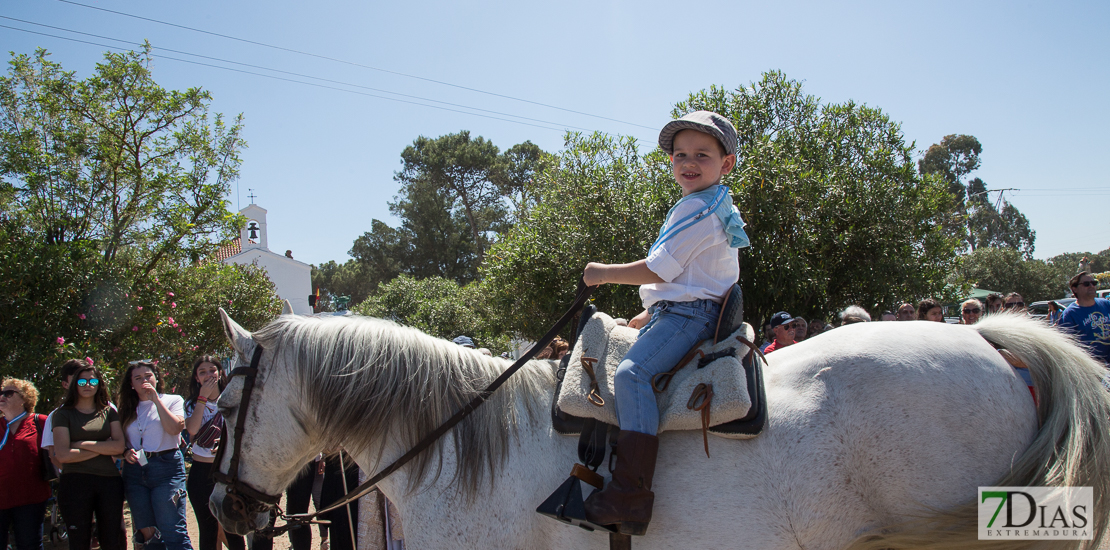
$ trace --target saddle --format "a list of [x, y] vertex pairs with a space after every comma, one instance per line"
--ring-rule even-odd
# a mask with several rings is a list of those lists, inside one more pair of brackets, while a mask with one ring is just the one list
[[[735, 285], [724, 301], [715, 338], [692, 349], [672, 371], [658, 375], [653, 382], [660, 408], [660, 431], [694, 429], [722, 437], [738, 439], [752, 438], [761, 433], [766, 421], [766, 399], [760, 362], [762, 355], [753, 343], [754, 330], [742, 320], [742, 300], [739, 287]], [[614, 426], [618, 424], [614, 408], [612, 373], [637, 336], [637, 330], [619, 326], [608, 316], [588, 304], [583, 310], [574, 338], [572, 352], [564, 357], [557, 374], [557, 383], [551, 411], [553, 427], [562, 435], [582, 434], [584, 418]]]

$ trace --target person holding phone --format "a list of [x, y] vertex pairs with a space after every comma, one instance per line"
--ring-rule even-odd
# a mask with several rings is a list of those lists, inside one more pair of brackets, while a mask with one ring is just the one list
[[180, 451], [181, 433], [185, 428], [184, 411], [184, 400], [181, 396], [162, 393], [162, 382], [156, 363], [144, 361], [130, 363], [122, 378], [118, 398], [119, 413], [128, 444], [124, 453], [123, 480], [136, 534], [136, 543], [155, 549], [180, 550], [193, 550], [186, 524], [186, 474], [183, 455]]

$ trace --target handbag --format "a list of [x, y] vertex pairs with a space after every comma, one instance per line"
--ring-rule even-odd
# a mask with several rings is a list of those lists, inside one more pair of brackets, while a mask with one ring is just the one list
[[205, 449], [215, 449], [221, 438], [224, 422], [223, 415], [218, 412], [202, 425], [193, 443]]
[[34, 423], [38, 432], [37, 439], [37, 444], [40, 461], [40, 468], [42, 481], [49, 482], [58, 478], [57, 472], [54, 467], [47, 449], [42, 448], [42, 439], [46, 417], [43, 415], [34, 415]]

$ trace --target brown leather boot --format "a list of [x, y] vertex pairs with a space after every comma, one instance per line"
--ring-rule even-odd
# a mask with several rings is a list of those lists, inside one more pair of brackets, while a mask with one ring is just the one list
[[611, 481], [603, 490], [593, 493], [585, 502], [586, 519], [598, 525], [617, 525], [620, 533], [628, 535], [644, 535], [651, 519], [654, 497], [651, 489], [658, 448], [658, 437], [637, 432], [621, 430], [618, 435], [617, 446], [617, 460]]

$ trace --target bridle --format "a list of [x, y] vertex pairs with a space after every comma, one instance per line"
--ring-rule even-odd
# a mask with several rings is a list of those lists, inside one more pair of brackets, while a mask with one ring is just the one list
[[276, 509], [278, 517], [287, 523], [254, 531], [258, 534], [272, 537], [283, 533], [292, 527], [312, 523], [329, 523], [315, 518], [345, 505], [372, 491], [377, 484], [413, 459], [473, 412], [515, 373], [553, 340], [558, 333], [577, 313], [585, 303], [596, 287], [586, 286], [580, 279], [576, 296], [572, 305], [544, 336], [506, 370], [440, 426], [428, 434], [410, 450], [336, 502], [311, 514], [285, 514], [278, 505], [281, 495], [271, 495], [260, 491], [239, 479], [238, 470], [245, 424], [262, 354], [265, 349], [256, 343], [249, 367], [238, 367], [229, 372], [229, 379], [238, 376], [244, 376], [244, 384], [238, 410], [234, 433], [234, 445], [227, 475], [219, 471], [226, 446], [221, 444], [217, 450], [212, 476], [216, 481], [225, 484], [225, 499], [230, 499], [231, 510], [247, 521], [251, 515]]
[[238, 410], [234, 433], [234, 447], [231, 457], [227, 474], [220, 472], [219, 468], [226, 450], [226, 445], [220, 445], [215, 456], [212, 477], [217, 481], [224, 484], [226, 488], [225, 498], [230, 500], [232, 511], [247, 520], [252, 513], [261, 513], [277, 507], [282, 495], [271, 495], [258, 490], [239, 479], [239, 467], [245, 423], [258, 372], [258, 367], [264, 348], [256, 344], [249, 367], [238, 367], [229, 372], [229, 377], [244, 376], [244, 384]]

